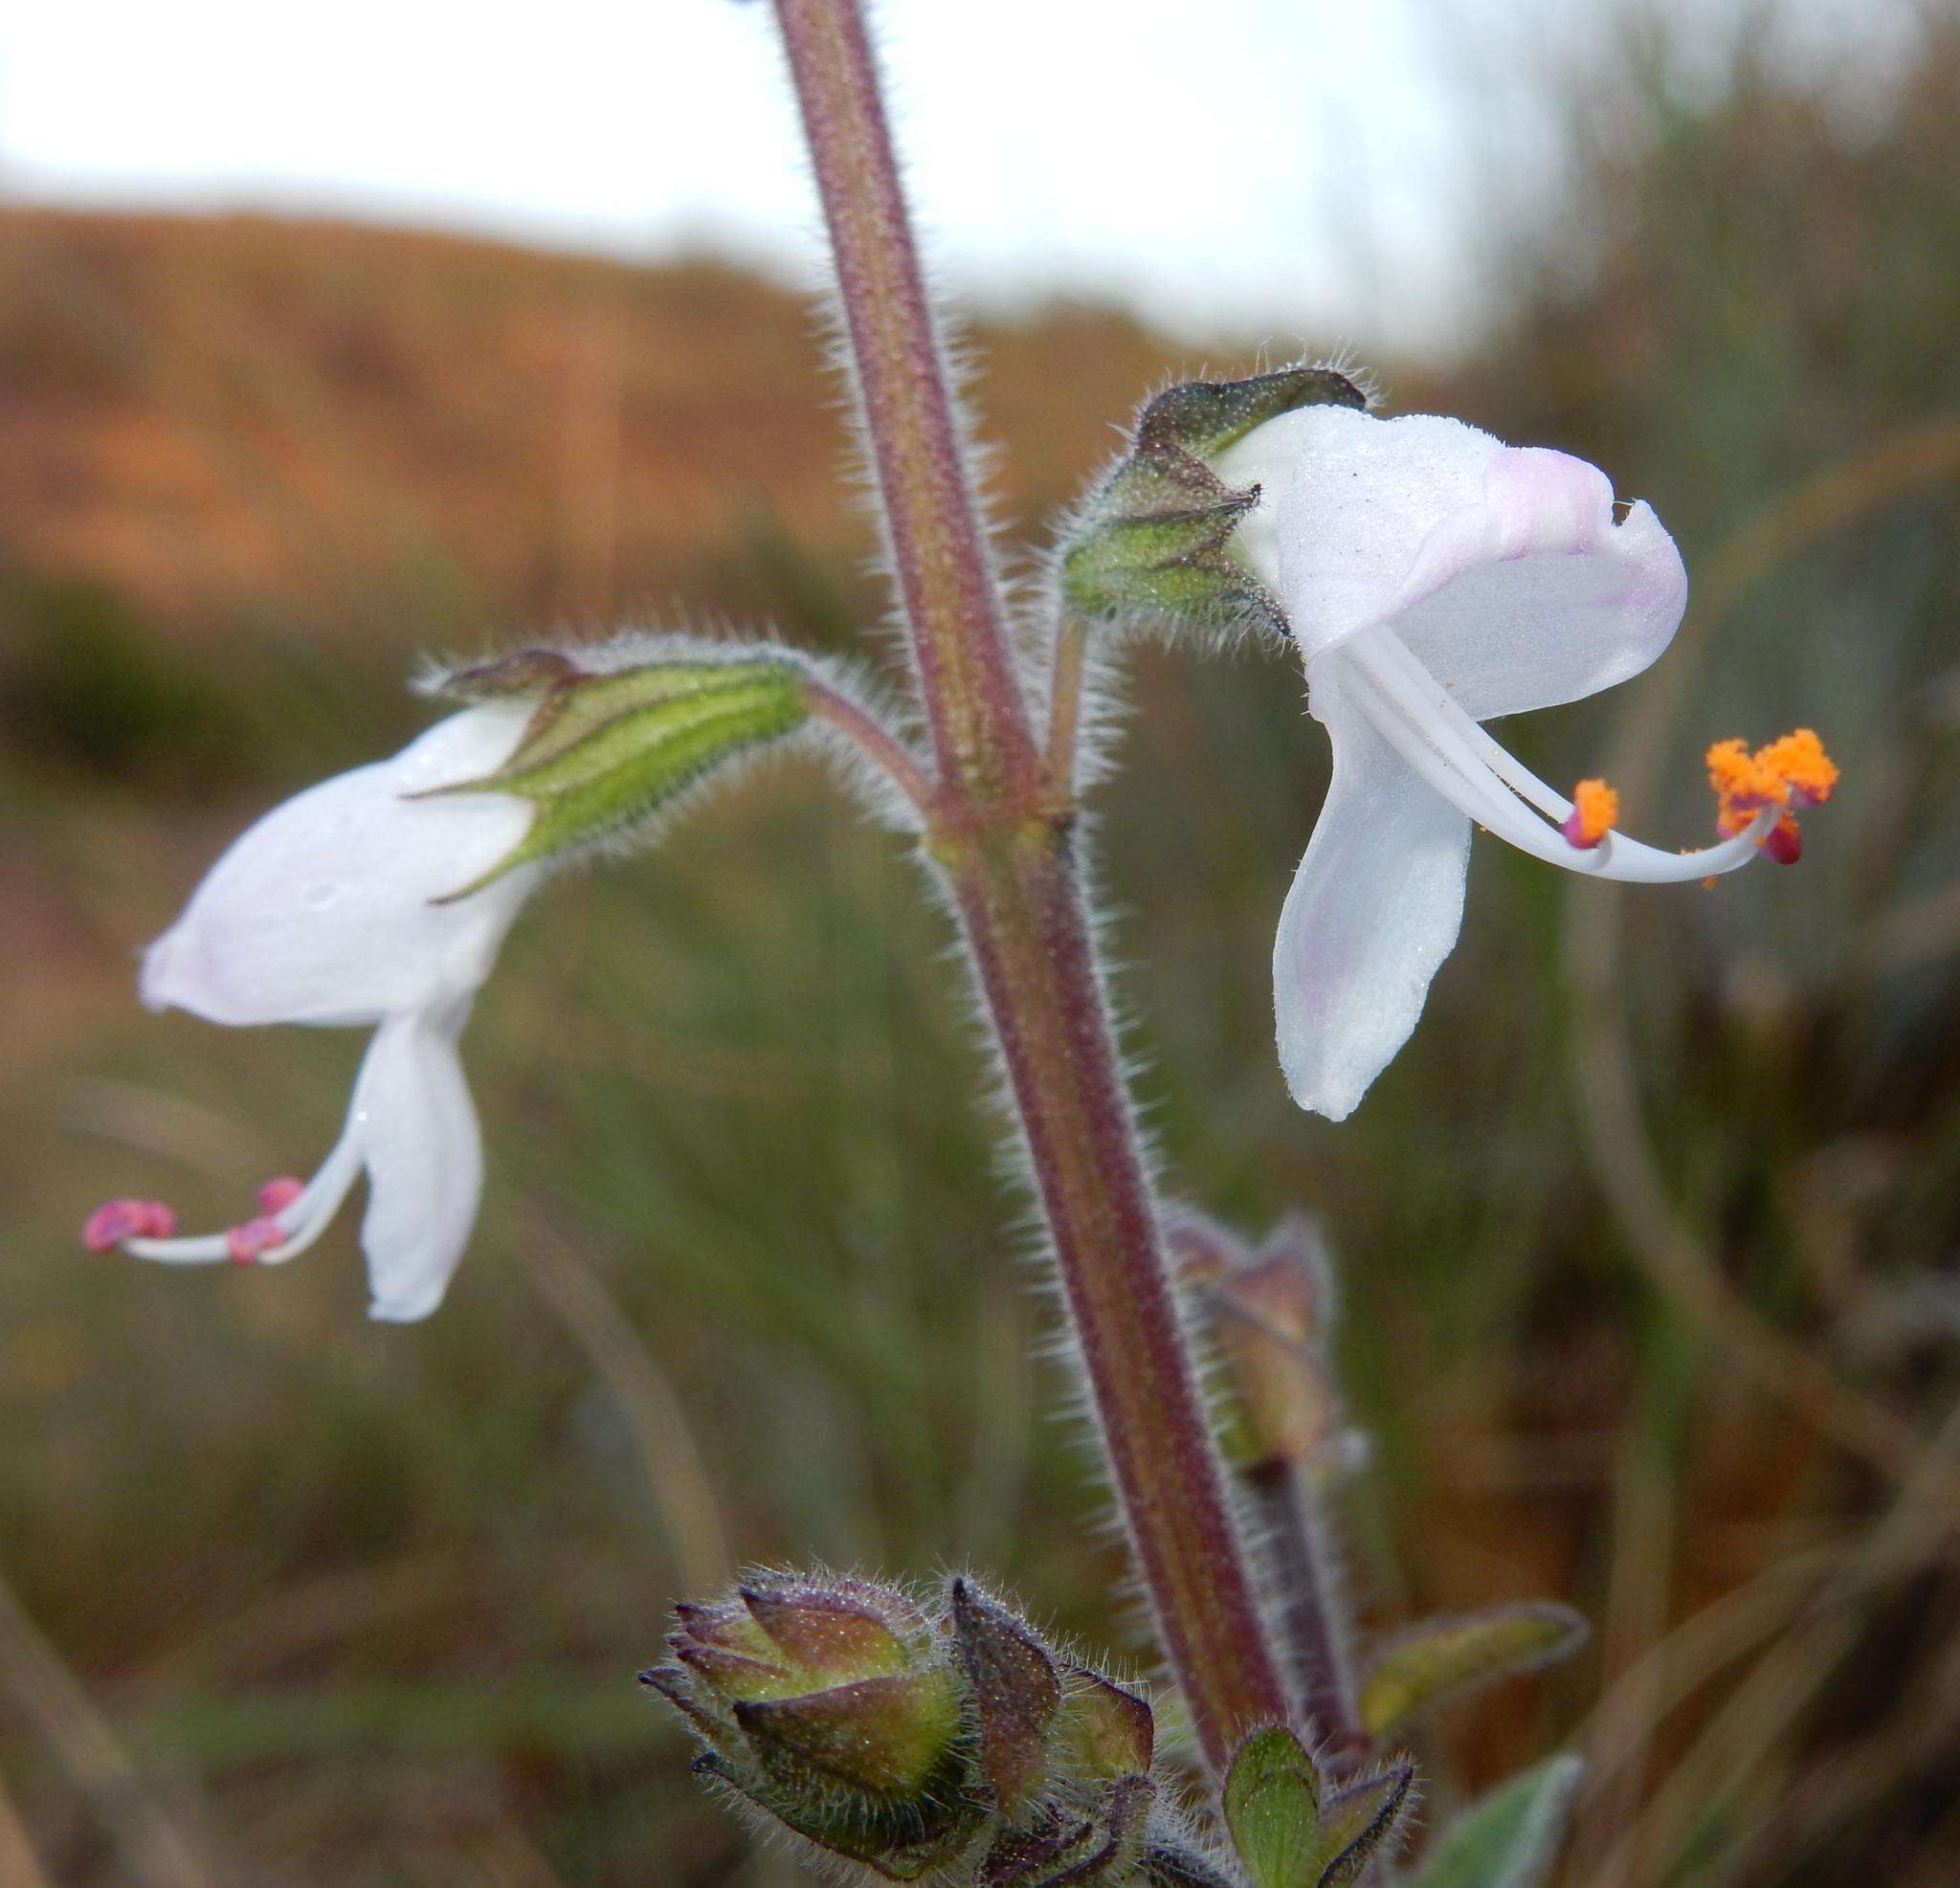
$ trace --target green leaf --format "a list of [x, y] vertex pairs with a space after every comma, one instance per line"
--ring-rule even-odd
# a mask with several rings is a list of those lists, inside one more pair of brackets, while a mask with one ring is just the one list
[[1415, 1888], [1539, 1888], [1551, 1872], [1583, 1773], [1581, 1759], [1570, 1755], [1557, 1757], [1505, 1785], [1476, 1805], [1440, 1838], [1420, 1872]]
[[[654, 661], [612, 672], [561, 674], [549, 680], [523, 738], [508, 761], [490, 775], [437, 789], [441, 794], [500, 791], [531, 801], [537, 811], [520, 845], [491, 871], [449, 897], [462, 898], [521, 865], [604, 841], [656, 812], [723, 762], [801, 726], [808, 715], [804, 668], [782, 656], [754, 655], [717, 660]], [[527, 680], [551, 673], [531, 651], [517, 658]], [[468, 672], [464, 685], [480, 688], [483, 672]]]
[[1362, 1682], [1358, 1706], [1363, 1723], [1371, 1738], [1382, 1739], [1436, 1699], [1505, 1675], [1528, 1670], [1567, 1655], [1584, 1641], [1588, 1630], [1583, 1619], [1570, 1609], [1550, 1602], [1501, 1608], [1482, 1613], [1425, 1622], [1387, 1645], [1375, 1655]]
[[1315, 1878], [1320, 1888], [1326, 1888], [1357, 1878], [1380, 1846], [1393, 1833], [1403, 1814], [1411, 1805], [1415, 1774], [1413, 1765], [1399, 1764], [1383, 1772], [1348, 1785], [1328, 1797], [1323, 1804], [1323, 1824], [1318, 1854], [1319, 1871]]
[[1311, 1888], [1319, 1877], [1322, 1835], [1319, 1777], [1311, 1759], [1291, 1730], [1277, 1726], [1252, 1734], [1239, 1747], [1229, 1767], [1223, 1792], [1223, 1813], [1233, 1843], [1256, 1888]]

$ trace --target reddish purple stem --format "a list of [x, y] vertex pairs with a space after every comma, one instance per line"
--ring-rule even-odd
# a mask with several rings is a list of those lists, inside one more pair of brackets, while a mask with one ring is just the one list
[[1169, 1657], [1208, 1761], [1217, 1769], [1249, 1731], [1286, 1720], [1286, 1704], [1169, 1281], [1160, 1228], [1122, 1072], [1073, 854], [1071, 787], [1046, 768], [1016, 674], [889, 139], [871, 49], [856, 0], [776, 0], [834, 247], [857, 377], [937, 766], [927, 826], [928, 850], [950, 882], [1001, 1052], [1125, 1513]]

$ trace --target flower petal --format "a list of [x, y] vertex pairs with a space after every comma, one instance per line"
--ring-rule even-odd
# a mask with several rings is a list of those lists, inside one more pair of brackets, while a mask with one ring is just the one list
[[466, 1247], [479, 1211], [483, 1169], [479, 1131], [460, 1063], [457, 1041], [469, 1008], [466, 1001], [444, 1012], [393, 1016], [381, 1024], [357, 1081], [353, 1112], [370, 1184], [362, 1235], [372, 1294], [370, 1316], [388, 1322], [413, 1322], [426, 1317], [439, 1304]]
[[1333, 774], [1327, 797], [1281, 913], [1274, 957], [1277, 1034], [1282, 1069], [1297, 1103], [1337, 1121], [1347, 1118], [1414, 1029], [1433, 977], [1458, 938], [1463, 907], [1471, 822], [1416, 775], [1344, 695], [1338, 655], [1315, 663], [1310, 680], [1315, 713], [1326, 724], [1333, 746]]
[[532, 811], [515, 796], [494, 793], [417, 800], [404, 796], [489, 772], [510, 753], [530, 713], [528, 702], [500, 702], [468, 709], [435, 725], [395, 757], [325, 781], [276, 809], [234, 842], [198, 887], [181, 919], [146, 953], [140, 984], [150, 1008], [180, 1007], [222, 1024], [363, 1022], [464, 993], [480, 983], [536, 873], [521, 870], [453, 905], [433, 902], [477, 877], [511, 851], [528, 827]]
[[1308, 408], [1275, 418], [1219, 458], [1217, 470], [1232, 484], [1261, 483], [1263, 502], [1239, 529], [1239, 545], [1279, 596], [1309, 661], [1362, 630], [1390, 622], [1432, 672], [1479, 720], [1579, 698], [1636, 674], [1656, 658], [1674, 634], [1686, 602], [1686, 576], [1672, 540], [1644, 503], [1615, 524], [1611, 484], [1586, 461], [1544, 449], [1512, 448], [1459, 421], [1422, 414], [1384, 420], [1345, 408]]
[[[1492, 500], [1448, 550], [1458, 555], [1459, 572], [1397, 613], [1393, 626], [1403, 641], [1473, 719], [1483, 720], [1582, 699], [1640, 673], [1664, 651], [1682, 621], [1687, 598], [1687, 575], [1674, 542], [1646, 502], [1635, 504], [1622, 523], [1613, 523], [1611, 490], [1595, 469], [1561, 454], [1508, 452], [1491, 467]], [[1473, 534], [1488, 544], [1535, 532], [1535, 545], [1495, 561], [1480, 561]], [[1579, 510], [1583, 495], [1595, 508]]]

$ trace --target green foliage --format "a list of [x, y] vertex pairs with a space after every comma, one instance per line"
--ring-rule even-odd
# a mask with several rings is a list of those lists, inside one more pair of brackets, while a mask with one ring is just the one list
[[1577, 1757], [1562, 1756], [1551, 1760], [1496, 1790], [1468, 1811], [1438, 1839], [1417, 1875], [1414, 1888], [1539, 1888], [1551, 1872], [1584, 1769]]
[[1228, 1768], [1222, 1794], [1223, 1815], [1235, 1849], [1255, 1888], [1333, 1888], [1356, 1877], [1393, 1836], [1411, 1800], [1414, 1779], [1414, 1767], [1403, 1763], [1330, 1789], [1325, 1786], [1311, 1757], [1290, 1730], [1276, 1726], [1253, 1734], [1240, 1746]]
[[1318, 1877], [1322, 1834], [1320, 1816], [1320, 1781], [1314, 1763], [1290, 1730], [1277, 1726], [1253, 1734], [1235, 1753], [1223, 1786], [1223, 1813], [1233, 1844], [1257, 1888], [1304, 1888]]
[[1363, 1725], [1373, 1739], [1392, 1737], [1412, 1716], [1437, 1700], [1509, 1674], [1529, 1670], [1569, 1655], [1583, 1642], [1588, 1633], [1584, 1619], [1565, 1606], [1547, 1602], [1506, 1607], [1473, 1615], [1426, 1621], [1401, 1634], [1374, 1654], [1362, 1679], [1358, 1703]]
[[100, 783], [208, 795], [212, 789], [251, 779], [259, 749], [255, 728], [224, 677], [153, 633], [132, 602], [102, 582], [0, 569], [0, 729], [24, 758]]
[[1391, 1848], [1403, 1815], [1411, 1807], [1415, 1776], [1413, 1766], [1403, 1763], [1348, 1785], [1323, 1798], [1319, 1888], [1331, 1888], [1358, 1877], [1380, 1849]]

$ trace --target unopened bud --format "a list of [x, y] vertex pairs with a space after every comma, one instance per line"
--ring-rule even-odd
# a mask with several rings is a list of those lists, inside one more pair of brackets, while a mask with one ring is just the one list
[[1153, 1763], [1155, 1733], [1154, 1714], [1145, 1698], [1084, 1667], [1068, 1662], [1065, 1666], [1065, 1693], [1054, 1728], [1052, 1750], [1055, 1764], [1072, 1776], [1099, 1782], [1147, 1772]]
[[978, 1739], [980, 1766], [989, 1793], [1000, 1811], [1012, 1819], [1023, 1812], [1048, 1778], [1049, 1733], [1061, 1703], [1061, 1686], [1055, 1662], [1030, 1629], [967, 1580], [955, 1579], [949, 1588], [953, 1639], [966, 1678]]
[[931, 1620], [902, 1593], [858, 1581], [798, 1580], [749, 1584], [722, 1604], [678, 1608], [679, 1629], [667, 1641], [675, 1662], [641, 1676], [686, 1716], [710, 1747], [697, 1766], [820, 1847], [899, 1880], [912, 1879], [953, 1858], [970, 1842], [984, 1812], [966, 1791], [962, 1684]]
[[1296, 1215], [1283, 1221], [1257, 1252], [1222, 1234], [1199, 1241], [1191, 1229], [1206, 1222], [1175, 1223], [1170, 1234], [1174, 1251], [1188, 1251], [1199, 1261], [1185, 1272], [1223, 1354], [1236, 1402], [1233, 1453], [1249, 1468], [1268, 1463], [1308, 1466], [1335, 1440], [1340, 1425], [1340, 1401], [1325, 1345], [1335, 1316], [1332, 1273], [1319, 1230], [1310, 1219]]
[[1147, 1777], [1134, 1776], [1105, 1786], [1083, 1807], [1056, 1808], [1035, 1829], [1002, 1834], [982, 1862], [979, 1879], [984, 1888], [1131, 1888], [1147, 1879], [1141, 1870], [1148, 1816], [1155, 1801], [1155, 1787]]
[[823, 1850], [899, 1881], [933, 1875], [995, 1888], [1229, 1888], [1189, 1843], [1174, 1809], [1161, 1803], [1152, 1774], [1155, 1720], [1145, 1697], [1052, 1650], [1018, 1614], [966, 1578], [951, 1579], [929, 1609], [889, 1587], [831, 1577], [775, 1576], [752, 1581], [719, 1602], [678, 1606], [668, 1662], [640, 1676], [682, 1713], [707, 1746], [695, 1767]]

